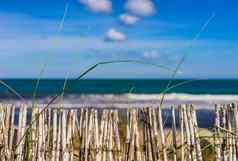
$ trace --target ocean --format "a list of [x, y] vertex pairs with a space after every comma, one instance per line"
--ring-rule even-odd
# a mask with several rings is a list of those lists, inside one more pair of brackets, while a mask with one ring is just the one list
[[[73, 104], [77, 107], [81, 106], [88, 107], [93, 107], [104, 106], [110, 108], [116, 107], [120, 108], [127, 107], [137, 107], [141, 106], [143, 107], [156, 106], [160, 105], [162, 96], [161, 94], [165, 89], [170, 80], [164, 79], [155, 79], [151, 80], [147, 79], [91, 79], [89, 80], [83, 80], [76, 82], [72, 80], [67, 81], [67, 84], [71, 86], [72, 88], [65, 91], [63, 100], [56, 100], [66, 105]], [[213, 130], [215, 117], [213, 111], [215, 103], [229, 103], [238, 101], [238, 80], [201, 80], [182, 85], [183, 86], [177, 86], [175, 85], [190, 81], [187, 79], [172, 80], [172, 85], [177, 87], [173, 88], [166, 93], [163, 104], [162, 115], [164, 128], [167, 129], [171, 128], [172, 121], [171, 110], [165, 107], [169, 107], [173, 104], [188, 103], [195, 104], [197, 109], [196, 115], [199, 128], [205, 128], [209, 130]], [[45, 79], [40, 80], [36, 102], [42, 104], [48, 103], [52, 96], [63, 91], [62, 90], [65, 82], [63, 79]], [[35, 79], [9, 79], [3, 81], [13, 88], [31, 105], [32, 98], [37, 80]], [[0, 87], [0, 100], [1, 102], [18, 104], [23, 102], [2, 85]], [[19, 107], [15, 113], [15, 118], [14, 123], [18, 126], [19, 111]], [[125, 119], [126, 113], [124, 109], [119, 109], [120, 117]], [[27, 118], [28, 125], [29, 124], [31, 115], [30, 113], [31, 109], [28, 109]], [[178, 113], [176, 110], [176, 123], [179, 127]], [[99, 116], [100, 114], [100, 108], [99, 110]]]
[[[133, 107], [140, 106], [156, 106], [161, 103], [162, 93], [166, 88], [167, 84], [171, 80], [167, 79], [86, 79], [78, 81], [71, 80], [67, 80], [67, 84], [72, 88], [65, 90], [63, 99], [59, 99], [57, 103], [64, 103], [65, 105], [70, 104], [77, 106], [76, 104], [88, 106], [108, 106], [122, 107], [133, 106]], [[168, 107], [173, 104], [190, 103], [197, 105], [197, 108], [213, 109], [215, 103], [229, 103], [238, 101], [238, 79], [210, 79], [208, 80], [199, 80], [178, 86], [167, 91], [163, 102], [163, 106]], [[58, 93], [62, 92], [65, 80], [63, 79], [41, 79], [36, 95], [36, 102], [42, 104], [47, 103], [51, 97]], [[37, 80], [38, 79], [4, 79], [3, 81], [16, 90], [26, 101], [30, 103], [32, 99]], [[20, 103], [22, 100], [12, 93], [5, 87], [1, 84], [0, 89], [0, 101], [6, 103]], [[172, 81], [171, 86], [175, 86], [191, 79], [177, 79]]]

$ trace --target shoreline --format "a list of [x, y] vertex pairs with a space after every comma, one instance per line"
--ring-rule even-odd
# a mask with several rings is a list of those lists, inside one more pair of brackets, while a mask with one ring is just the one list
[[[93, 106], [100, 107], [104, 108], [108, 106], [112, 106], [116, 108], [139, 107], [143, 107], [147, 106], [151, 107], [155, 107], [161, 104], [161, 100], [162, 96], [161, 94], [127, 94], [129, 93], [121, 94], [69, 94], [65, 93], [62, 101], [61, 97], [53, 103], [57, 103], [64, 104], [64, 106], [73, 105], [80, 106]], [[234, 102], [238, 102], [238, 95], [224, 95], [218, 94], [214, 95], [208, 94], [197, 94], [175, 93], [170, 93], [165, 95], [163, 102], [163, 107], [169, 107], [174, 104], [193, 104], [197, 106], [197, 109], [213, 109], [216, 104], [228, 104]], [[23, 101], [13, 96], [5, 96], [0, 98], [0, 102], [8, 104], [19, 104]], [[37, 104], [47, 104], [52, 97], [53, 96], [46, 95], [44, 96], [38, 96], [34, 99]], [[24, 102], [28, 104], [32, 104], [32, 96], [27, 96], [29, 97], [24, 97]]]

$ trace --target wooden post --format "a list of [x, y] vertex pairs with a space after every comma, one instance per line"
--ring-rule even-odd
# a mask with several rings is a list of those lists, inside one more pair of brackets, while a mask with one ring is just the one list
[[157, 160], [159, 159], [157, 153], [158, 155], [157, 151], [158, 153], [156, 142], [157, 137], [156, 139], [155, 134], [157, 131], [156, 117], [155, 119], [154, 116], [153, 112], [156, 112], [151, 108], [146, 109], [149, 111], [147, 111], [148, 115], [147, 113], [149, 124], [148, 127], [150, 128], [148, 129], [149, 131], [151, 143], [150, 142], [151, 146], [152, 158], [153, 160]]
[[53, 130], [52, 125], [52, 112], [51, 108], [48, 108], [47, 110], [47, 114], [46, 116], [47, 124], [45, 124], [46, 132], [46, 157], [47, 157], [46, 159], [50, 158], [50, 157], [52, 154], [52, 143], [53, 145], [52, 141], [53, 139], [51, 138], [52, 136], [53, 131], [51, 130]]
[[108, 110], [105, 110], [105, 119], [103, 132], [102, 147], [102, 161], [106, 161], [107, 159], [107, 153], [108, 147], [107, 149], [108, 137], [108, 126], [109, 112]]
[[181, 148], [181, 161], [185, 161], [184, 152], [184, 145], [185, 147], [184, 138], [184, 117], [183, 113], [184, 109], [183, 110], [184, 106], [179, 106], [179, 113], [180, 127], [180, 134]]
[[9, 145], [10, 149], [9, 149], [11, 152], [10, 158], [12, 158], [14, 154], [13, 151], [14, 150], [13, 147], [13, 142], [15, 131], [14, 121], [15, 117], [15, 106], [13, 105], [11, 109], [11, 120], [10, 125], [11, 123], [10, 128], [9, 136], [10, 134], [9, 139]]
[[165, 143], [164, 131], [163, 126], [163, 122], [161, 108], [162, 107], [158, 107], [158, 116], [159, 126], [160, 132], [161, 142], [163, 154], [163, 161], [168, 161], [167, 154], [167, 147]]
[[113, 126], [115, 137], [115, 141], [117, 153], [116, 161], [121, 161], [121, 147], [120, 138], [118, 126], [119, 122], [118, 113], [118, 111], [114, 111], [113, 114], [114, 122], [113, 120], [114, 124], [113, 125], [115, 126]]
[[11, 154], [11, 153], [9, 145], [10, 130], [11, 124], [10, 126], [11, 112], [11, 106], [7, 105], [5, 105], [5, 116], [4, 120], [5, 128], [4, 132], [5, 131], [4, 135], [6, 136], [4, 136], [5, 140], [5, 144], [4, 142], [5, 147], [6, 159], [8, 159], [9, 161]]
[[186, 105], [182, 105], [184, 106], [183, 110], [184, 122], [185, 126], [186, 138], [186, 146], [187, 144], [186, 148], [186, 152], [188, 160], [191, 160], [192, 159], [191, 150], [191, 142], [190, 133], [188, 119], [187, 114]]
[[[32, 123], [31, 129], [32, 145], [31, 143], [32, 147], [31, 146], [32, 150], [32, 154], [31, 152], [32, 156], [32, 160], [36, 160], [37, 158], [37, 154], [38, 148], [37, 150], [38, 143], [37, 145], [38, 141], [38, 132], [39, 128], [37, 127], [38, 123], [38, 121], [36, 121]], [[35, 119], [38, 111], [35, 107], [33, 109], [32, 107], [31, 120], [31, 121]]]
[[198, 161], [203, 161], [202, 152], [200, 144], [200, 140], [198, 132], [198, 126], [196, 113], [195, 108], [192, 104], [191, 107], [191, 112], [193, 123], [194, 130], [195, 140], [195, 144], [197, 156]]
[[219, 148], [221, 148], [220, 144], [221, 146], [220, 141], [220, 128], [219, 130], [220, 124], [220, 116], [219, 112], [220, 112], [218, 105], [215, 105], [215, 136], [214, 134], [215, 140], [215, 149], [216, 157], [216, 161], [221, 161], [221, 149]]
[[24, 146], [25, 138], [26, 137], [22, 138], [25, 132], [26, 126], [26, 120], [27, 106], [25, 105], [21, 105], [19, 115], [19, 121], [18, 128], [17, 141], [19, 144], [16, 151], [17, 151], [17, 161], [19, 161], [23, 159], [23, 152]]
[[[222, 155], [223, 161], [227, 161], [228, 157], [227, 159], [227, 149], [226, 151], [227, 147], [227, 136], [226, 138], [227, 134], [225, 134], [224, 138], [223, 136], [222, 149]], [[223, 106], [221, 109], [221, 122], [222, 128], [226, 129], [226, 109], [224, 105]]]
[[72, 113], [72, 130], [71, 143], [70, 141], [71, 145], [71, 149], [69, 150], [71, 150], [70, 161], [73, 161], [74, 159], [74, 150], [75, 152], [74, 147], [74, 140], [76, 139], [73, 139], [77, 136], [76, 133], [76, 126], [77, 114], [77, 110], [73, 110]]
[[66, 149], [65, 156], [64, 160], [66, 161], [70, 161], [71, 159], [71, 153], [72, 153], [74, 152], [70, 150], [72, 150], [71, 146], [72, 147], [71, 143], [72, 139], [72, 135], [73, 135], [72, 133], [73, 129], [72, 131], [73, 121], [73, 110], [69, 110], [68, 113], [68, 117], [66, 117], [67, 123], [66, 121], [66, 126], [67, 124], [65, 131], [66, 129]]
[[141, 161], [142, 160], [141, 155], [140, 142], [139, 144], [140, 140], [140, 136], [138, 126], [139, 126], [138, 123], [139, 119], [138, 121], [138, 117], [139, 113], [138, 115], [138, 109], [136, 109], [135, 123], [134, 127], [135, 125], [135, 144], [136, 158], [137, 161]]
[[112, 120], [112, 115], [113, 111], [111, 109], [109, 112], [109, 122], [108, 120], [109, 125], [108, 130], [109, 128], [108, 135], [108, 160], [113, 161], [112, 150], [113, 152], [113, 128], [112, 123], [113, 125]]
[[4, 105], [1, 104], [0, 107], [0, 115], [1, 113], [0, 118], [0, 142], [1, 146], [0, 153], [1, 157], [3, 160], [4, 161], [7, 159], [7, 151], [6, 138], [7, 140], [5, 132], [6, 128], [6, 125], [4, 121], [6, 116], [6, 110], [4, 106]]
[[57, 113], [57, 109], [54, 109], [53, 112], [53, 136], [52, 140], [53, 138], [52, 153], [52, 161], [57, 161], [57, 156], [56, 158], [57, 154], [56, 156], [57, 150], [57, 125], [58, 121], [56, 120], [58, 120]]
[[[232, 139], [232, 135], [229, 133], [227, 133], [228, 141], [228, 157], [229, 161], [234, 161], [232, 160], [233, 156], [232, 153], [233, 155], [232, 142], [233, 144]], [[225, 107], [227, 107], [227, 117], [228, 131], [231, 132], [232, 132], [231, 122], [232, 122], [231, 107], [231, 105], [229, 104]]]
[[172, 134], [173, 148], [173, 160], [176, 161], [177, 161], [177, 150], [176, 135], [177, 135], [176, 130], [176, 120], [175, 111], [175, 107], [173, 106], [171, 107], [172, 115]]
[[38, 119], [38, 127], [36, 128], [40, 129], [38, 131], [38, 141], [37, 145], [38, 143], [37, 155], [38, 155], [37, 157], [39, 161], [43, 161], [42, 152], [43, 138], [42, 140], [43, 136], [42, 137], [43, 133], [42, 135], [43, 129], [43, 121], [42, 114], [40, 114], [41, 110], [42, 109], [38, 108], [38, 112], [37, 112], [39, 116]]
[[160, 160], [160, 152], [159, 141], [158, 126], [156, 114], [155, 108], [150, 108], [151, 115], [152, 119], [152, 125], [153, 133], [152, 131], [154, 143], [155, 152], [155, 156], [156, 160]]
[[61, 133], [62, 129], [61, 131], [62, 127], [62, 113], [61, 115], [62, 111], [60, 110], [56, 111], [58, 112], [58, 118], [59, 116], [58, 121], [59, 121], [57, 127], [58, 125], [57, 129], [58, 133], [57, 134], [57, 147], [56, 156], [56, 160], [60, 160], [61, 156]]
[[[91, 144], [92, 140], [91, 142], [93, 135], [93, 126], [94, 124], [93, 119], [94, 115], [93, 117], [94, 114], [93, 109], [91, 110], [89, 110], [89, 121], [87, 131], [88, 133], [86, 137], [87, 137], [86, 145], [88, 150], [87, 149], [88, 152], [88, 160], [91, 156], [90, 155], [90, 150], [92, 148]], [[94, 157], [93, 155], [92, 157]]]
[[130, 148], [129, 150], [130, 136], [130, 121], [131, 123], [130, 109], [127, 109], [127, 116], [126, 131], [125, 146], [124, 150], [125, 148], [125, 153], [124, 160], [127, 161], [129, 160], [129, 154]]
[[[234, 132], [237, 133], [238, 129], [238, 114], [237, 105], [234, 103], [232, 103], [233, 110], [234, 122]], [[238, 140], [236, 136], [234, 136], [233, 141], [234, 142], [233, 145], [233, 149], [234, 155], [233, 160], [236, 160], [237, 159], [238, 145]]]
[[88, 116], [88, 109], [85, 109], [85, 118], [84, 123], [83, 134], [84, 132], [83, 138], [84, 142], [83, 140], [84, 148], [84, 160], [87, 161], [88, 159], [88, 143], [87, 145], [88, 139], [88, 123], [89, 123], [88, 119], [89, 121]]
[[146, 160], [151, 161], [153, 160], [152, 156], [151, 147], [151, 138], [149, 132], [149, 127], [150, 129], [149, 125], [149, 121], [148, 117], [147, 108], [144, 108], [144, 120], [145, 118], [144, 122], [145, 121], [144, 125], [146, 126], [144, 127], [145, 133], [145, 137], [146, 143], [145, 141], [146, 153]]
[[196, 150], [195, 147], [195, 138], [194, 129], [194, 125], [192, 119], [190, 107], [189, 105], [186, 105], [186, 111], [188, 122], [189, 127], [190, 139], [190, 145], [191, 143], [190, 147], [191, 153], [191, 157], [193, 161], [197, 161], [196, 151], [194, 150]]
[[98, 117], [97, 110], [94, 111], [94, 116], [95, 130], [95, 137], [94, 135], [95, 139], [95, 147], [96, 157], [95, 155], [96, 159], [95, 161], [100, 161], [99, 145], [99, 136], [98, 121]]

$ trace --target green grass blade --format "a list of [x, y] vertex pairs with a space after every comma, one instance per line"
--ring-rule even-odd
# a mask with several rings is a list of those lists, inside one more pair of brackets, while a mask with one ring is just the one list
[[35, 100], [39, 86], [41, 78], [44, 72], [46, 65], [47, 64], [44, 64], [40, 71], [38, 78], [36, 82], [36, 83], [33, 93], [32, 104], [32, 108], [34, 108]]
[[65, 90], [67, 85], [68, 77], [66, 77], [64, 81], [64, 83], [61, 95], [61, 101], [63, 105], [64, 96]]
[[[184, 63], [186, 56], [188, 56], [189, 53], [185, 53], [180, 60], [176, 66], [176, 67], [172, 74], [171, 78], [164, 91], [162, 91], [162, 96], [160, 104], [160, 106], [162, 106], [165, 95], [167, 90], [171, 84], [172, 84], [173, 80], [178, 72], [182, 64]], [[196, 41], [205, 30], [209, 24], [215, 17], [216, 16], [215, 13], [212, 13], [212, 14], [206, 21], [202, 26], [200, 29], [195, 35], [192, 41], [192, 42]], [[193, 43], [188, 47], [191, 48], [193, 47]]]
[[69, 2], [67, 2], [65, 6], [65, 7], [62, 19], [61, 19], [58, 31], [60, 33], [63, 29], [65, 20], [68, 13], [69, 6]]
[[26, 102], [22, 95], [9, 85], [2, 80], [0, 80], [0, 84], [7, 88], [8, 90], [22, 100], [24, 101], [22, 102]]
[[[78, 81], [88, 74], [89, 73], [99, 66], [108, 64], [125, 63], [142, 63], [144, 62], [142, 61], [126, 60], [116, 60], [114, 61], [105, 61], [97, 63], [93, 65], [88, 68], [77, 77], [74, 81]], [[29, 126], [26, 130], [22, 137], [16, 145], [17, 148], [22, 141], [28, 131], [30, 126], [32, 126], [33, 123], [38, 120], [40, 115], [55, 101], [58, 97], [62, 95], [62, 93], [66, 91], [67, 90], [71, 89], [73, 86], [66, 85], [66, 83], [65, 83], [63, 92], [59, 93], [54, 96], [53, 97], [48, 103], [35, 118], [30, 122]], [[167, 70], [170, 69], [165, 66], [161, 65], [151, 64], [151, 65], [156, 66]], [[145, 62], [144, 63], [145, 64], [149, 64], [151, 63]]]

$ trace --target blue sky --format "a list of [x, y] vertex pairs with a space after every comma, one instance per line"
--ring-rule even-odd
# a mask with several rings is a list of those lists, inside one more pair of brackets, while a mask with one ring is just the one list
[[[172, 69], [174, 69], [184, 54], [187, 54], [186, 58], [177, 77], [216, 78], [238, 78], [238, 65], [237, 61], [238, 43], [238, 1], [234, 0], [227, 1], [223, 0], [172, 0], [124, 0], [43, 0], [39, 1], [33, 0], [2, 0], [0, 7], [0, 66], [1, 70], [0, 75], [1, 78], [31, 78], [38, 77], [41, 69], [44, 68], [43, 77], [52, 78], [75, 77], [81, 72], [91, 65], [101, 61], [124, 59], [142, 60], [153, 63], [164, 65]], [[170, 77], [171, 73], [167, 71], [147, 65], [135, 64], [117, 64], [113, 65], [101, 66], [91, 73], [88, 77], [100, 78], [133, 78], [159, 78]], [[215, 16], [205, 28], [197, 40], [193, 41], [194, 37], [208, 20], [213, 13]]]

